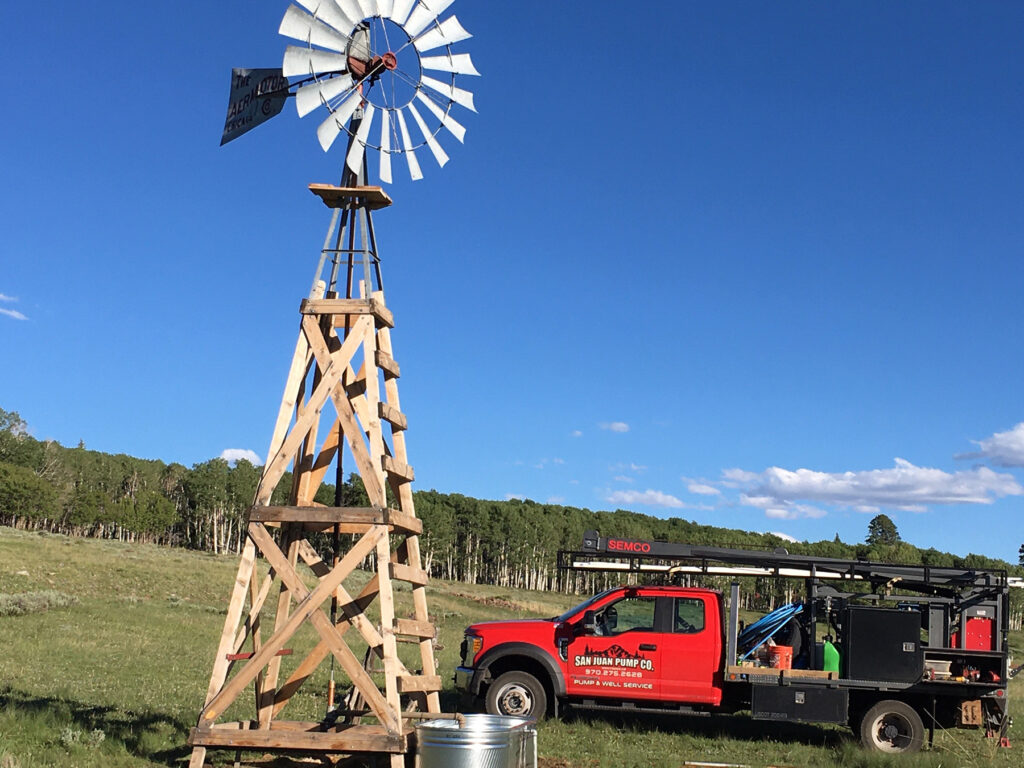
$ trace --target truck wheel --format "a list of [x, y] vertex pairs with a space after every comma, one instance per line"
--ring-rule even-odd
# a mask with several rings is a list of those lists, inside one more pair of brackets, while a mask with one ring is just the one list
[[489, 714], [533, 718], [540, 721], [545, 715], [547, 706], [545, 689], [538, 679], [529, 673], [518, 671], [510, 671], [499, 676], [489, 687], [486, 700], [486, 709]]
[[914, 753], [921, 749], [924, 738], [924, 726], [921, 718], [915, 710], [904, 702], [893, 700], [884, 700], [871, 707], [864, 715], [859, 727], [861, 743], [867, 748], [876, 751], [888, 753]]

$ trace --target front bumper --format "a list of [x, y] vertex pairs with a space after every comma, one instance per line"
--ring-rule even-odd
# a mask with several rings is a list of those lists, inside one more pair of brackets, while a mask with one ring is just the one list
[[475, 669], [462, 666], [456, 667], [454, 679], [456, 689], [462, 692], [475, 695], [475, 693], [472, 689], [473, 678], [476, 671]]

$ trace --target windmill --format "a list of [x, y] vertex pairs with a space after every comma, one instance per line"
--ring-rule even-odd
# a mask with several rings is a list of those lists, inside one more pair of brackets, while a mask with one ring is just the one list
[[[474, 110], [473, 95], [456, 84], [456, 77], [478, 74], [468, 54], [451, 50], [470, 36], [454, 16], [440, 19], [453, 0], [301, 0], [287, 9], [279, 31], [290, 39], [281, 69], [233, 70], [230, 108], [221, 144], [228, 143], [280, 113], [292, 97], [301, 116], [321, 113], [317, 136], [324, 151], [345, 144], [345, 166], [340, 186], [314, 184], [309, 187], [333, 213], [309, 294], [300, 302], [300, 328], [263, 471], [248, 518], [247, 536], [214, 662], [205, 703], [188, 741], [193, 749], [189, 768], [202, 768], [209, 749], [301, 752], [326, 757], [354, 753], [388, 755], [392, 768], [402, 766], [416, 719], [442, 717], [434, 652], [436, 630], [429, 614], [419, 540], [423, 527], [415, 512], [405, 435], [408, 423], [399, 399], [400, 368], [392, 346], [393, 315], [386, 305], [373, 214], [393, 203], [382, 187], [367, 185], [367, 155], [377, 154], [381, 180], [392, 183], [392, 157], [402, 154], [412, 180], [423, 177], [417, 151], [425, 148], [442, 167], [449, 160], [438, 138], [442, 132], [462, 141], [466, 131], [451, 113], [456, 107]], [[348, 449], [367, 496], [359, 503], [343, 497], [342, 457]], [[335, 470], [335, 497], [330, 507], [316, 498], [332, 466]], [[342, 678], [343, 695], [335, 696], [335, 673]], [[357, 568], [367, 561], [373, 563], [369, 577]], [[290, 487], [278, 488], [291, 468]], [[324, 693], [308, 690], [327, 680]]]

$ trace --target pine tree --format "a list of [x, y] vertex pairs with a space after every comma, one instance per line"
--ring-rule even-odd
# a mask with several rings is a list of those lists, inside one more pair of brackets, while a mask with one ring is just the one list
[[901, 539], [895, 524], [887, 515], [881, 514], [876, 516], [869, 522], [866, 543], [871, 546], [880, 545], [893, 545], [900, 542]]

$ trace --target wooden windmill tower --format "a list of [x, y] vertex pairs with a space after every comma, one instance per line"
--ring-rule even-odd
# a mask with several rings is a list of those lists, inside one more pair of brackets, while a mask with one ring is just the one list
[[[257, 114], [271, 114], [284, 95], [263, 85], [297, 77], [295, 97], [301, 115], [325, 105], [330, 113], [317, 132], [325, 151], [344, 130], [349, 136], [346, 173], [341, 186], [313, 185], [310, 189], [334, 212], [309, 296], [300, 303], [300, 330], [262, 475], [248, 521], [248, 534], [218, 647], [204, 707], [189, 739], [193, 749], [190, 768], [203, 767], [208, 748], [280, 750], [326, 755], [365, 753], [389, 754], [392, 767], [403, 766], [413, 721], [439, 715], [441, 682], [434, 660], [435, 628], [430, 619], [419, 540], [423, 525], [416, 515], [398, 383], [401, 372], [392, 347], [393, 316], [385, 301], [372, 213], [392, 204], [384, 189], [366, 185], [366, 149], [379, 150], [381, 177], [391, 181], [391, 154], [405, 154], [413, 180], [422, 176], [414, 149], [426, 145], [441, 165], [448, 161], [436, 137], [443, 126], [461, 140], [465, 130], [448, 114], [456, 103], [472, 108], [472, 95], [454, 85], [456, 75], [477, 74], [467, 54], [452, 54], [451, 45], [469, 37], [455, 18], [437, 19], [452, 1], [299, 0], [312, 14], [292, 5], [282, 22], [281, 33], [305, 43], [287, 49], [283, 70], [235, 70], [232, 92]], [[361, 506], [321, 505], [314, 500], [332, 466], [341, 488], [341, 461], [346, 449], [361, 479], [369, 502]], [[331, 665], [331, 700], [335, 666], [347, 682], [345, 700], [310, 716], [310, 701], [302, 692], [322, 678], [327, 664]], [[230, 110], [225, 142], [253, 127], [241, 106]], [[272, 505], [273, 494], [291, 467], [288, 505]], [[261, 72], [248, 98], [237, 90], [241, 72]], [[369, 142], [375, 115], [381, 115], [380, 145]], [[448, 84], [423, 75], [425, 68], [448, 73]], [[413, 144], [406, 115], [419, 127], [423, 141]], [[437, 122], [431, 129], [413, 102], [425, 106]], [[333, 542], [330, 556], [323, 556], [325, 539]], [[410, 605], [396, 607], [399, 590]], [[411, 648], [403, 662], [399, 643]]]

